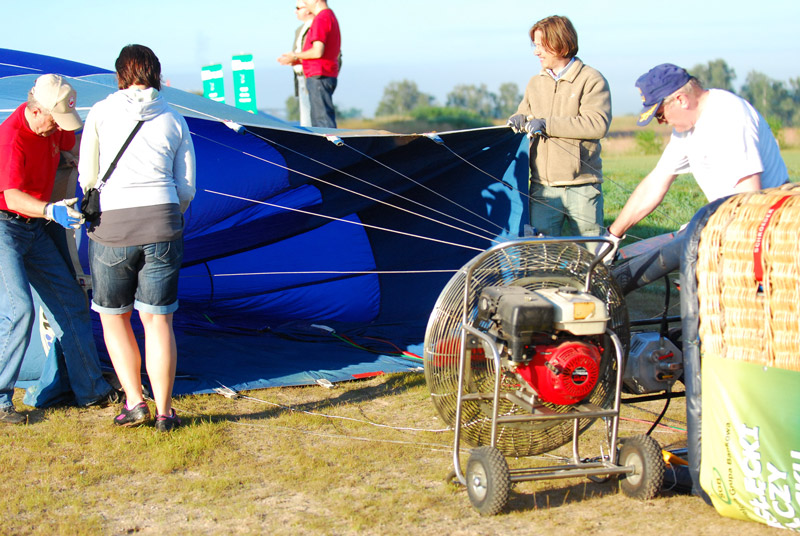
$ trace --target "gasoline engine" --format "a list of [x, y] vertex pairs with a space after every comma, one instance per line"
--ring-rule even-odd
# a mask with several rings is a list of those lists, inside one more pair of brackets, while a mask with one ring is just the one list
[[[605, 304], [595, 296], [572, 287], [550, 288], [531, 290], [516, 286], [493, 286], [482, 289], [478, 302], [478, 320], [500, 344], [505, 369], [516, 376], [522, 385], [520, 396], [527, 391], [529, 400], [533, 395], [545, 402], [561, 405], [571, 405], [579, 402], [589, 395], [597, 384], [600, 374], [601, 357], [605, 351], [603, 338], [609, 318]], [[655, 332], [631, 333], [631, 343], [623, 380], [625, 391], [637, 394], [642, 394], [669, 391], [682, 372], [682, 353], [672, 341]]]
[[609, 317], [604, 303], [592, 295], [571, 287], [551, 288], [530, 291], [516, 286], [492, 286], [483, 289], [478, 302], [478, 321], [487, 323], [487, 331], [499, 341], [505, 368], [519, 379], [521, 387], [519, 395], [530, 400], [534, 396], [552, 404], [565, 405], [577, 403], [589, 395], [595, 387], [599, 378], [604, 335]]

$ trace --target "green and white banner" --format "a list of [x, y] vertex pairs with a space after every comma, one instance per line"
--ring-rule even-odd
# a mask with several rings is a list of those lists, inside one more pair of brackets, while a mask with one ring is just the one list
[[203, 96], [217, 102], [225, 103], [225, 99], [224, 82], [222, 64], [216, 64], [202, 67], [201, 73], [201, 77], [203, 85]]
[[722, 516], [761, 522], [771, 526], [800, 530], [800, 372], [774, 368], [704, 355], [702, 365], [702, 429], [700, 483]]
[[235, 106], [240, 109], [248, 111], [252, 113], [257, 113], [255, 87], [254, 65], [252, 53], [233, 56], [232, 61], [232, 65], [235, 100]]

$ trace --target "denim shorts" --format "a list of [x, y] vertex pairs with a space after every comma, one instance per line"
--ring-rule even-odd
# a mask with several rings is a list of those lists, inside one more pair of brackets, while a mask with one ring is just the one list
[[105, 246], [92, 240], [89, 241], [89, 253], [92, 282], [92, 310], [105, 314], [124, 314], [135, 308], [139, 311], [154, 314], [169, 314], [178, 309], [178, 279], [183, 257], [183, 241], [182, 237], [175, 240], [135, 246], [117, 247]]

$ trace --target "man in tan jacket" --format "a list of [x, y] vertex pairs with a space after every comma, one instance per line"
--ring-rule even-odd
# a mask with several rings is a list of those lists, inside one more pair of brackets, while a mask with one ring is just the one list
[[602, 234], [603, 212], [601, 145], [599, 140], [607, 134], [611, 119], [611, 101], [608, 83], [598, 71], [584, 64], [576, 56], [578, 49], [577, 33], [568, 18], [560, 16], [550, 16], [534, 24], [529, 33], [542, 67], [541, 71], [530, 79], [516, 114], [507, 123], [517, 132], [528, 132], [530, 136], [530, 225], [546, 236], [561, 236], [563, 224], [567, 223], [570, 235], [597, 236]]

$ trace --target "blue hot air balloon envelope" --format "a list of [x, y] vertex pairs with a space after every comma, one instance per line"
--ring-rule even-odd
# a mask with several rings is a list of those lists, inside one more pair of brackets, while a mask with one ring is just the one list
[[[178, 349], [178, 370], [174, 393], [204, 393], [224, 384], [236, 390], [342, 381], [378, 374], [419, 369], [426, 321], [442, 288], [461, 265], [496, 242], [519, 236], [527, 216], [528, 157], [526, 140], [503, 126], [432, 134], [400, 134], [378, 131], [303, 128], [263, 113], [253, 114], [166, 86], [161, 94], [185, 117], [193, 135], [197, 164], [197, 194], [185, 216], [185, 255], [174, 325]], [[65, 75], [77, 91], [79, 113], [84, 117], [93, 104], [117, 90], [114, 74], [104, 69], [36, 54], [0, 49], [0, 121], [24, 101], [37, 76], [49, 72]], [[61, 381], [46, 362], [57, 358], [58, 347], [41, 322], [36, 325], [18, 386]], [[86, 234], [81, 230], [67, 249], [80, 281], [90, 283]], [[110, 369], [98, 316], [93, 312], [96, 347]], [[74, 174], [66, 171], [67, 191], [81, 195]]]

